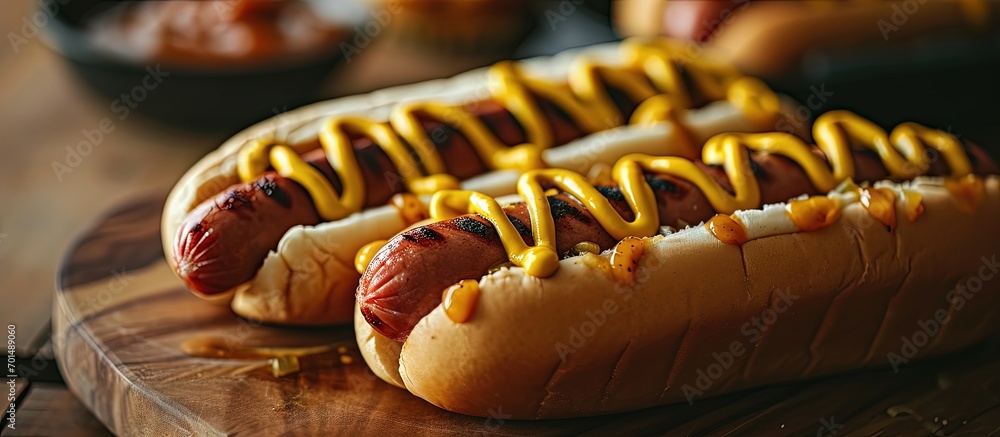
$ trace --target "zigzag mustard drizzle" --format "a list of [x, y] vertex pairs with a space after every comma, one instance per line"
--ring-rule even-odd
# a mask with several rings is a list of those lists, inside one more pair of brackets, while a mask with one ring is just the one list
[[582, 56], [570, 65], [567, 82], [560, 83], [529, 77], [513, 62], [502, 62], [489, 69], [492, 97], [510, 111], [526, 132], [527, 143], [509, 148], [477, 117], [462, 106], [429, 102], [399, 104], [392, 110], [389, 122], [380, 122], [354, 116], [334, 117], [322, 126], [319, 139], [333, 169], [342, 183], [342, 192], [338, 195], [327, 178], [300, 157], [301, 150], [263, 140], [251, 142], [240, 150], [237, 159], [238, 174], [244, 182], [252, 181], [272, 167], [281, 175], [296, 181], [308, 191], [320, 216], [327, 221], [340, 219], [363, 209], [366, 190], [349, 133], [361, 134], [385, 151], [412, 193], [425, 194], [459, 186], [458, 181], [447, 173], [442, 159], [418, 119], [417, 113], [446, 121], [465, 136], [486, 165], [492, 169], [514, 169], [522, 171], [546, 167], [541, 157], [543, 150], [553, 146], [552, 130], [535, 100], [536, 95], [550, 101], [567, 113], [583, 132], [592, 133], [624, 124], [626, 120], [606, 91], [606, 84], [621, 90], [639, 105], [631, 118], [631, 123], [670, 122], [684, 135], [681, 124], [676, 120], [677, 110], [691, 108], [692, 102], [677, 64], [681, 62], [697, 88], [710, 100], [728, 99], [751, 121], [765, 125], [774, 122], [780, 110], [779, 98], [757, 79], [745, 77], [729, 65], [702, 54], [699, 47], [671, 40], [633, 40], [621, 43], [626, 61], [622, 66], [601, 65]]
[[[494, 225], [512, 263], [525, 268], [529, 275], [543, 277], [553, 274], [558, 267], [559, 256], [556, 250], [555, 222], [550, 213], [545, 191], [553, 187], [566, 192], [580, 200], [610, 235], [618, 239], [656, 235], [660, 227], [655, 194], [643, 176], [647, 172], [683, 178], [698, 187], [719, 214], [707, 224], [715, 236], [731, 244], [741, 244], [746, 238], [742, 223], [734, 216], [726, 216], [740, 210], [759, 208], [761, 201], [760, 189], [750, 167], [749, 149], [782, 155], [798, 163], [819, 191], [830, 192], [855, 176], [852, 147], [866, 148], [876, 152], [893, 179], [911, 179], [926, 172], [930, 163], [925, 147], [931, 147], [941, 152], [952, 172], [949, 182], [982, 186], [982, 181], [971, 174], [972, 168], [961, 144], [949, 134], [912, 123], [900, 124], [889, 134], [873, 123], [847, 111], [833, 111], [820, 116], [814, 124], [814, 138], [820, 150], [828, 157], [828, 161], [819, 157], [800, 138], [784, 133], [749, 134], [733, 133], [716, 135], [705, 144], [702, 160], [708, 165], [722, 165], [734, 191], [732, 195], [712, 177], [687, 159], [673, 156], [656, 157], [640, 154], [628, 155], [618, 160], [611, 172], [636, 219], [625, 221], [585, 177], [567, 170], [549, 169], [532, 170], [521, 176], [517, 189], [527, 204], [534, 236], [534, 246], [526, 245], [498, 202], [489, 196], [469, 191], [447, 190], [435, 194], [429, 207], [432, 218], [442, 220], [468, 213], [479, 213]], [[787, 210], [793, 221], [803, 230], [817, 229], [830, 223], [838, 217], [841, 206], [834, 197], [816, 196], [810, 199], [791, 202]], [[895, 221], [894, 208], [886, 208], [886, 202], [893, 202], [896, 198], [876, 189], [859, 188], [861, 201], [877, 219], [889, 221], [886, 211], [892, 211], [891, 220]], [[908, 201], [916, 201], [916, 211], [920, 204], [919, 193], [904, 193]]]

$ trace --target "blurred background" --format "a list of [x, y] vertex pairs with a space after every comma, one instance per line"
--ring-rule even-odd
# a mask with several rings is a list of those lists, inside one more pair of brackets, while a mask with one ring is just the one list
[[565, 49], [640, 35], [665, 35], [698, 41], [719, 50], [741, 68], [801, 102], [794, 121], [805, 126], [822, 111], [848, 108], [887, 127], [907, 119], [948, 131], [997, 151], [1000, 133], [996, 103], [1000, 97], [1000, 4], [987, 0], [818, 1], [677, 0], [355, 0], [267, 1], [233, 0], [171, 1], [3, 0], [0, 11], [0, 187], [0, 320], [18, 325], [18, 357], [45, 363], [30, 378], [32, 388], [19, 393], [24, 427], [9, 435], [49, 434], [53, 430], [78, 429], [81, 436], [107, 433], [61, 386], [48, 343], [54, 276], [69, 243], [110, 208], [137, 197], [164, 197], [183, 172], [231, 135], [254, 123], [311, 102], [451, 75], [501, 60], [553, 54]]

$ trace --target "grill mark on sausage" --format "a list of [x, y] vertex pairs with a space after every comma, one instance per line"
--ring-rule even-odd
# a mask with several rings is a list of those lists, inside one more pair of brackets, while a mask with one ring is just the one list
[[560, 106], [551, 101], [541, 97], [536, 94], [531, 93], [532, 96], [536, 101], [539, 107], [543, 111], [551, 112], [560, 120], [566, 123], [570, 123], [575, 125], [573, 118]]
[[550, 121], [549, 127], [554, 143], [560, 145], [568, 143], [579, 138], [585, 134], [576, 123], [570, 115], [560, 106], [533, 93], [532, 94], [545, 118]]
[[[431, 143], [441, 156], [447, 172], [461, 180], [480, 174], [488, 170], [485, 164], [465, 135], [453, 125], [446, 120], [440, 120], [425, 114], [418, 113], [417, 118], [424, 130]], [[479, 116], [481, 122], [496, 116], [493, 114]], [[426, 164], [419, 159], [415, 159], [421, 168], [426, 172]], [[415, 155], [415, 150], [410, 151]]]
[[451, 149], [451, 137], [456, 131], [453, 127], [447, 124], [442, 124], [428, 130], [427, 134], [431, 141], [440, 153], [447, 153], [447, 151]]
[[699, 108], [707, 104], [708, 102], [704, 95], [697, 86], [690, 71], [685, 66], [684, 62], [675, 61], [673, 63], [679, 74], [685, 90], [690, 97], [693, 108]]
[[[526, 132], [524, 128], [516, 118], [507, 109], [502, 109], [501, 112], [502, 115], [495, 120], [489, 117], [482, 117], [481, 119], [484, 125], [489, 129], [492, 134], [498, 138], [508, 146], [515, 146], [522, 142], [526, 137]], [[516, 131], [514, 135], [506, 135], [500, 127], [505, 125], [511, 126]], [[505, 140], [505, 137], [515, 138], [521, 141], [511, 143], [510, 139]]]
[[241, 187], [241, 188], [230, 191], [225, 201], [221, 204], [217, 205], [220, 210], [227, 211], [237, 211], [245, 209], [254, 209], [252, 202], [252, 194], [247, 193], [246, 190]]
[[751, 171], [755, 178], [759, 180], [769, 180], [770, 176], [759, 163], [755, 159], [749, 160], [749, 164]]
[[[378, 162], [376, 157], [372, 154], [357, 153], [356, 155], [358, 159], [361, 163], [365, 167], [372, 171], [372, 173], [377, 174], [383, 170], [380, 166]], [[373, 147], [375, 144], [371, 144], [366, 147]]]
[[856, 151], [868, 157], [875, 159], [880, 159], [880, 156], [877, 151], [869, 148], [853, 148], [852, 151]]
[[610, 86], [606, 86], [605, 88], [612, 101], [623, 116], [623, 121], [627, 121], [631, 116], [637, 107], [637, 104], [631, 100], [625, 92], [617, 88]]
[[[352, 141], [356, 149], [355, 155], [361, 167], [368, 169], [367, 174], [382, 176], [390, 192], [395, 193], [404, 191], [405, 187], [402, 184], [402, 176], [399, 169], [394, 166], [390, 160], [389, 167], [384, 168], [379, 161], [382, 155], [388, 157], [378, 146], [365, 137], [357, 140]], [[368, 186], [367, 189], [374, 189], [376, 186]], [[368, 148], [376, 148], [371, 150]]]
[[410, 230], [402, 234], [402, 238], [406, 240], [424, 247], [440, 242], [446, 241], [445, 240], [444, 236], [436, 231], [428, 227], [419, 227]]
[[583, 223], [589, 224], [591, 220], [590, 217], [582, 213], [580, 209], [563, 200], [553, 196], [548, 197], [548, 201], [553, 218], [557, 220], [561, 218], [569, 216]]
[[480, 221], [475, 219], [470, 216], [462, 216], [453, 220], [452, 222], [457, 229], [477, 236], [483, 239], [486, 239], [491, 230], [491, 227]]
[[285, 209], [291, 208], [291, 197], [281, 189], [273, 179], [273, 178], [268, 177], [266, 178], [262, 178], [257, 180], [254, 185], [255, 188], [274, 200]]
[[645, 178], [651, 187], [658, 193], [662, 193], [677, 194], [679, 189], [675, 183], [648, 173]]
[[[508, 214], [505, 214], [517, 231], [522, 237], [531, 238], [532, 234], [530, 227], [517, 218]], [[491, 226], [488, 230], [494, 235], [498, 236], [495, 231]]]
[[334, 190], [340, 195], [342, 195], [342, 184], [338, 176], [334, 171], [328, 161], [324, 149], [316, 149], [302, 154], [302, 157], [310, 166], [323, 174], [326, 179], [330, 182]]
[[596, 188], [601, 195], [610, 200], [621, 202], [625, 202], [625, 197], [619, 188], [615, 187], [607, 186], [597, 186]]

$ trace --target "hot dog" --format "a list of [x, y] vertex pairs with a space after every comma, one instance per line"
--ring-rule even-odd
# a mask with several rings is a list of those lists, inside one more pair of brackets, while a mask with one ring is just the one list
[[[491, 224], [481, 216], [472, 214], [411, 229], [396, 236], [376, 256], [362, 278], [358, 296], [361, 313], [378, 332], [393, 340], [404, 341], [416, 323], [441, 303], [441, 290], [464, 279], [477, 279], [508, 260], [502, 244]], [[716, 214], [704, 193], [684, 180], [668, 176], [647, 175], [647, 179], [656, 194], [660, 225], [681, 228], [686, 224], [705, 222]], [[578, 201], [563, 193], [549, 197], [557, 231], [557, 253], [565, 253], [578, 244], [588, 242], [596, 244], [602, 252], [619, 242], [602, 228], [591, 213]], [[760, 182], [762, 205], [778, 203], [803, 195], [818, 194], [803, 170], [792, 161], [778, 155], [756, 152], [750, 155], [754, 175]], [[890, 176], [876, 156], [862, 151], [852, 151], [852, 158], [857, 165], [855, 181], [873, 183]], [[532, 238], [527, 206], [522, 203], [503, 207], [504, 211], [516, 225], [526, 243]], [[631, 221], [634, 217], [619, 189], [613, 185], [597, 185], [598, 189], [624, 219]], [[982, 175], [997, 173], [996, 166], [979, 146], [968, 146], [968, 151], [976, 164], [974, 173]], [[723, 169], [695, 163], [728, 191], [732, 191]], [[925, 172], [929, 176], [947, 175], [947, 165], [939, 159]], [[462, 262], [448, 262], [455, 259], [467, 260]]]
[[168, 260], [176, 272], [198, 296], [231, 300], [236, 313], [274, 323], [326, 324], [350, 321], [358, 275], [352, 264], [356, 252], [368, 243], [390, 237], [422, 217], [387, 204], [398, 193], [416, 194], [396, 204], [419, 205], [438, 189], [464, 187], [497, 195], [511, 193], [518, 173], [531, 168], [548, 167], [586, 171], [596, 163], [610, 163], [627, 152], [697, 153], [697, 145], [713, 134], [727, 130], [754, 132], [771, 129], [789, 106], [759, 82], [715, 61], [710, 52], [664, 40], [634, 40], [515, 64], [506, 63], [446, 80], [378, 92], [292, 111], [239, 134], [189, 171], [168, 198], [163, 221], [163, 236]]
[[[380, 377], [444, 408], [466, 414], [485, 415], [499, 406], [518, 419], [569, 417], [635, 409], [753, 386], [885, 364], [899, 337], [944, 304], [951, 328], [917, 357], [955, 350], [1000, 330], [994, 310], [957, 310], [948, 290], [1000, 246], [1000, 231], [985, 223], [1000, 214], [1000, 168], [980, 147], [963, 143], [942, 132], [907, 123], [888, 134], [867, 120], [841, 110], [819, 116], [813, 130], [817, 147], [782, 134], [721, 134], [707, 142], [703, 164], [674, 157], [626, 156], [615, 165], [615, 180], [588, 186], [579, 175], [557, 170], [530, 171], [521, 177], [518, 190], [525, 202], [502, 206], [487, 196], [451, 190], [436, 194], [430, 208], [437, 219], [472, 212], [405, 231], [389, 240], [365, 269], [358, 292], [354, 327], [366, 361]], [[776, 289], [807, 302], [782, 315], [767, 339], [743, 344], [740, 325], [773, 305]], [[726, 351], [731, 341], [749, 349], [714, 385], [693, 389], [697, 372], [715, 352]], [[979, 306], [1000, 304], [1000, 287], [989, 283], [981, 288]], [[569, 347], [567, 335], [588, 319], [593, 327]], [[957, 230], [945, 237], [928, 231], [947, 224]]]
[[[178, 274], [194, 292], [209, 295], [223, 293], [252, 279], [269, 252], [277, 248], [279, 240], [292, 226], [315, 225], [321, 222], [307, 191], [299, 184], [274, 172], [267, 172], [255, 181], [232, 186], [201, 204], [187, 215], [175, 240], [174, 257]], [[364, 176], [366, 189], [364, 207], [385, 205], [393, 194], [404, 192], [403, 180], [387, 155], [367, 138], [359, 138], [352, 142]], [[486, 169], [464, 137], [451, 133], [445, 124], [426, 119], [422, 124], [427, 132], [441, 132], [437, 146], [450, 173], [461, 179], [483, 173]], [[524, 136], [513, 117], [494, 102], [489, 102], [476, 109], [482, 119], [505, 144], [512, 146], [525, 142]], [[340, 182], [322, 150], [317, 149], [303, 154], [303, 159], [322, 173], [338, 191], [342, 190]], [[557, 141], [568, 142], [581, 134], [571, 123], [556, 116], [552, 105], [543, 105], [543, 109], [550, 118]]]

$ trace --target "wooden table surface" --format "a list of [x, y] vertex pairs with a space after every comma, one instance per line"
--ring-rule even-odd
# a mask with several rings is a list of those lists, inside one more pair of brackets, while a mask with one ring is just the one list
[[[685, 403], [613, 415], [562, 420], [514, 421], [503, 417], [501, 408], [494, 417], [482, 418], [449, 413], [375, 378], [360, 359], [350, 327], [327, 329], [296, 329], [254, 324], [236, 316], [226, 307], [211, 305], [192, 296], [166, 266], [157, 229], [163, 199], [153, 197], [123, 205], [70, 250], [62, 268], [56, 297], [55, 348], [69, 386], [115, 432], [130, 435], [317, 435], [322, 433], [352, 435], [578, 435], [827, 435], [987, 435], [1000, 432], [1000, 336], [956, 355], [887, 368], [773, 386]], [[295, 347], [332, 345], [328, 352], [300, 357], [301, 371], [280, 377], [273, 375], [266, 359], [199, 358], [185, 355], [182, 344], [210, 338], [222, 351], [250, 347]]]

